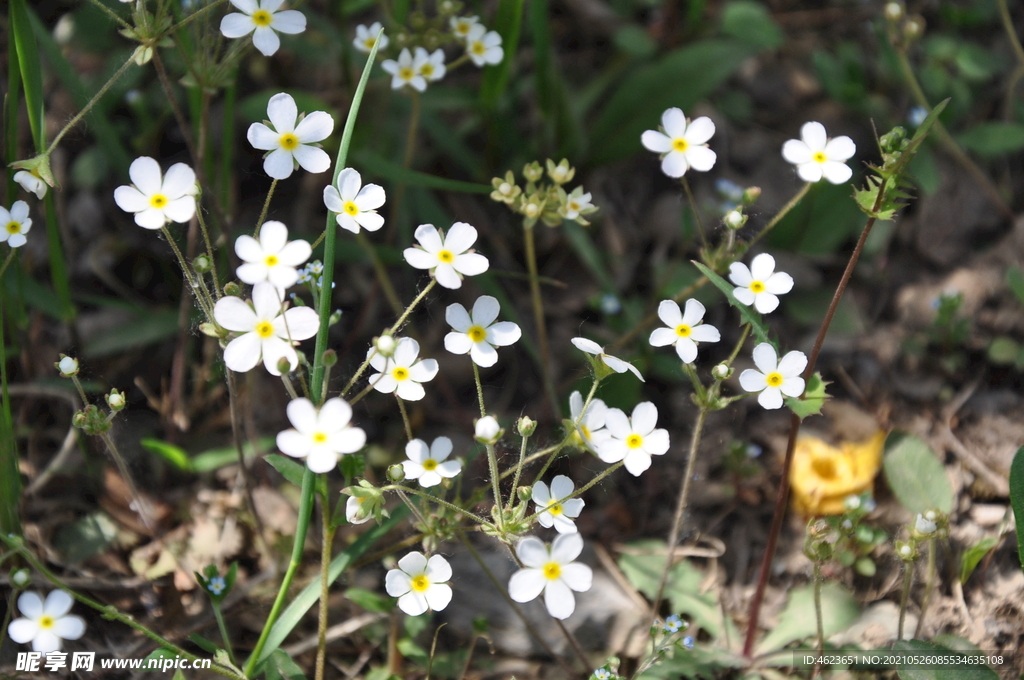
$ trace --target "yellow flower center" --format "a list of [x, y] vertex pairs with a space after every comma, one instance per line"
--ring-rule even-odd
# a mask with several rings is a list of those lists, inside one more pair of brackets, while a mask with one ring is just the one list
[[150, 199], [150, 203], [151, 207], [159, 209], [164, 207], [167, 205], [168, 201], [167, 197], [162, 194], [154, 194]]
[[359, 209], [357, 205], [351, 201], [347, 201], [343, 207], [343, 211], [351, 216], [355, 216], [359, 213]]
[[471, 48], [472, 52], [477, 55], [482, 55], [486, 53], [486, 49], [482, 42], [478, 41], [472, 43]]
[[582, 434], [586, 441], [591, 441], [592, 435], [590, 430], [585, 424], [581, 424], [579, 429], [582, 431]]
[[300, 143], [298, 139], [294, 133], [285, 133], [280, 136], [279, 141], [281, 148], [291, 151], [298, 147]]
[[399, 78], [403, 80], [408, 81], [412, 79], [415, 75], [414, 70], [410, 67], [404, 67], [399, 69]]
[[438, 259], [442, 262], [447, 263], [451, 263], [455, 258], [454, 254], [448, 250], [442, 250], [437, 253]]
[[627, 447], [631, 449], [636, 449], [641, 447], [643, 443], [643, 437], [637, 434], [632, 434], [627, 437], [626, 442]]
[[16, 234], [20, 232], [21, 227], [20, 223], [15, 221], [10, 221], [6, 226], [6, 231], [10, 234]]
[[479, 342], [483, 341], [486, 337], [486, 330], [481, 326], [473, 326], [468, 329], [467, 334], [473, 342]]
[[424, 592], [429, 589], [431, 583], [425, 574], [421, 574], [412, 578], [410, 583], [412, 591], [420, 592]]
[[278, 264], [279, 260], [277, 256], [273, 254], [266, 256], [265, 261], [266, 266], [272, 267]]
[[819, 151], [815, 153], [812, 157], [815, 162], [820, 163], [824, 163], [827, 159], [826, 155], [823, 151]]
[[256, 25], [261, 27], [270, 25], [272, 21], [272, 14], [266, 10], [258, 9], [251, 16], [252, 20]]
[[422, 467], [427, 471], [431, 471], [435, 470], [438, 466], [437, 461], [433, 459], [428, 459], [422, 463]]
[[812, 469], [817, 473], [820, 478], [827, 480], [836, 479], [838, 470], [832, 456], [815, 456], [812, 462]]
[[569, 209], [572, 211], [580, 211], [580, 204], [574, 201], [570, 201], [568, 204]]
[[680, 337], [684, 338], [689, 337], [692, 333], [692, 329], [689, 325], [685, 324], [679, 324], [675, 329], [675, 333]]
[[376, 38], [367, 38], [364, 42], [365, 49], [372, 50], [376, 42]]
[[328, 438], [327, 434], [319, 431], [314, 433], [312, 438], [314, 442], [318, 444], [322, 444], [326, 442]]
[[548, 511], [553, 515], [559, 515], [563, 513], [563, 507], [561, 503], [555, 502], [548, 506]]
[[749, 285], [749, 290], [755, 294], [759, 293], [764, 292], [766, 288], [764, 282], [760, 281], [752, 281]]
[[682, 138], [678, 138], [673, 140], [672, 139], [672, 144], [673, 150], [679, 152], [683, 152], [687, 151], [689, 147], [689, 143], [686, 139]]
[[258, 336], [262, 338], [270, 338], [274, 333], [274, 327], [269, 321], [261, 321], [256, 325], [255, 330]]
[[403, 381], [409, 378], [409, 370], [404, 367], [395, 367], [392, 372], [392, 377], [399, 381]]
[[426, 62], [421, 68], [421, 74], [427, 77], [432, 76], [434, 72], [434, 68], [432, 64]]
[[54, 619], [51, 616], [45, 615], [38, 620], [38, 624], [40, 628], [45, 629], [49, 629], [53, 627], [55, 623]]
[[784, 380], [783, 376], [777, 372], [770, 372], [765, 378], [767, 385], [771, 387], [777, 387], [781, 386]]
[[560, 565], [556, 562], [550, 562], [545, 564], [542, 570], [544, 577], [550, 580], [554, 580], [560, 577], [562, 570]]
[[455, 33], [461, 36], [466, 34], [470, 31], [470, 26], [469, 22], [461, 21], [456, 23]]

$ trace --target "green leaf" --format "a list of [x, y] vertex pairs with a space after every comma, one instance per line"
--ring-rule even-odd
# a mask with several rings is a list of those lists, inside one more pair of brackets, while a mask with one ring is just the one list
[[825, 401], [829, 396], [826, 392], [826, 386], [831, 383], [822, 380], [820, 373], [815, 372], [808, 381], [802, 398], [785, 398], [785, 404], [802, 420], [811, 415], [821, 414], [821, 409]]
[[731, 305], [737, 308], [744, 322], [751, 324], [752, 332], [759, 343], [768, 342], [775, 346], [774, 342], [769, 339], [768, 333], [759, 314], [750, 306], [744, 305], [737, 300], [733, 294], [734, 286], [723, 279], [704, 264], [694, 261], [693, 263], [713, 285], [723, 293]]
[[197, 633], [193, 633], [188, 636], [189, 640], [205, 651], [211, 654], [216, 653], [220, 648], [217, 644], [205, 637]]
[[1010, 492], [1010, 501], [1016, 520], [1016, 530], [1019, 560], [1024, 569], [1024, 445], [1017, 450], [1011, 465], [1009, 482]]
[[307, 680], [301, 668], [296, 663], [287, 653], [280, 649], [275, 649], [269, 656], [263, 666], [266, 673], [266, 680]]
[[185, 471], [193, 471], [192, 462], [185, 450], [168, 442], [153, 438], [146, 437], [139, 441], [142, 447], [162, 457], [180, 470]]
[[153, 311], [148, 310], [123, 323], [108, 329], [92, 338], [82, 349], [82, 356], [88, 358], [97, 358], [109, 356], [156, 343], [175, 336], [179, 331], [179, 312], [175, 309], [161, 309]]
[[[758, 655], [780, 649], [791, 642], [808, 638], [817, 635], [817, 629], [813, 590], [812, 584], [790, 590], [789, 598], [776, 627], [766, 635], [757, 648]], [[834, 582], [826, 582], [821, 585], [821, 604], [824, 634], [828, 637], [848, 628], [860, 616], [860, 607], [855, 598], [839, 584]]]
[[1024, 304], [1024, 273], [1018, 266], [1011, 266], [1007, 269], [1006, 276], [1006, 282], [1020, 303]]
[[518, 46], [524, 4], [524, 0], [501, 0], [494, 20], [494, 30], [501, 36], [504, 53], [502, 61], [498, 64], [484, 68], [480, 86], [480, 102], [485, 110], [494, 109], [499, 99], [507, 87]]
[[345, 596], [351, 601], [364, 609], [371, 612], [386, 613], [392, 610], [394, 602], [391, 598], [382, 596], [374, 592], [360, 588], [350, 588], [345, 591]]
[[355, 162], [359, 164], [364, 176], [378, 176], [395, 183], [411, 186], [418, 186], [454, 192], [488, 194], [494, 189], [491, 185], [444, 178], [405, 168], [401, 165], [393, 162], [373, 152], [362, 150], [353, 154]]
[[[409, 512], [407, 506], [400, 505], [391, 511], [391, 517], [386, 523], [372, 528], [364, 533], [348, 548], [333, 559], [329, 565], [328, 574], [328, 584], [334, 583], [340, 576], [349, 567], [381, 538], [400, 523]], [[265, 658], [282, 644], [289, 634], [318, 600], [320, 593], [320, 580], [318, 578], [304, 588], [285, 610], [271, 630], [261, 657]]]
[[965, 584], [968, 580], [979, 563], [998, 543], [998, 539], [994, 537], [986, 537], [963, 553], [961, 560], [960, 575], [961, 584]]
[[981, 156], [988, 157], [996, 157], [1024, 149], [1024, 124], [1009, 122], [986, 122], [975, 126], [966, 132], [958, 136], [959, 143], [966, 148]]
[[290, 482], [295, 485], [301, 487], [305, 470], [305, 466], [291, 459], [276, 453], [265, 456], [265, 460], [280, 473]]
[[37, 152], [40, 153], [46, 150], [44, 115], [44, 102], [43, 79], [38, 47], [25, 0], [10, 0], [9, 11], [10, 31], [13, 38], [18, 58], [18, 67], [21, 73], [30, 127]]
[[[999, 676], [991, 669], [986, 666], [970, 665], [964, 664], [951, 664], [945, 667], [928, 669], [915, 667], [911, 665], [901, 665], [897, 667], [898, 676], [903, 680], [998, 680]], [[911, 652], [919, 655], [942, 654], [959, 654], [969, 656], [977, 652], [971, 651], [961, 651], [922, 640], [913, 639], [897, 641], [893, 645], [892, 650], [899, 652]]]
[[953, 509], [953, 493], [943, 465], [926, 442], [915, 436], [894, 431], [886, 440], [883, 466], [888, 484], [902, 505], [912, 513], [923, 513], [931, 508], [947, 514]]
[[[191, 459], [192, 470], [197, 473], [210, 472], [238, 462], [238, 455], [235, 446], [229, 446], [210, 449], [198, 454]], [[260, 452], [271, 450], [274, 446], [276, 440], [272, 437], [262, 437], [257, 440], [255, 449], [251, 442], [244, 443], [242, 447], [245, 458], [250, 459]]]
[[778, 47], [784, 42], [785, 37], [781, 29], [771, 16], [767, 8], [763, 4], [749, 0], [738, 0], [727, 4], [722, 12], [722, 33], [730, 37], [738, 39], [763, 49], [770, 49]]

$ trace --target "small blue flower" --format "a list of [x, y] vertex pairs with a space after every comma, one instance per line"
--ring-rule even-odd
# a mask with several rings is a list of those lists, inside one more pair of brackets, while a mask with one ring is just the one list
[[683, 628], [684, 624], [680, 617], [674, 614], [667, 617], [663, 625], [664, 632], [669, 633], [675, 633]]
[[609, 293], [602, 296], [600, 303], [600, 308], [602, 313], [607, 315], [618, 314], [621, 310], [621, 303], [615, 295]]
[[595, 680], [609, 680], [612, 676], [610, 671], [604, 668], [600, 668], [593, 671], [592, 678]]
[[207, 586], [211, 593], [216, 596], [220, 596], [224, 591], [226, 587], [225, 579], [219, 575], [209, 580]]
[[688, 636], [683, 638], [682, 642], [683, 646], [687, 649], [693, 649], [695, 642], [693, 638]]
[[912, 108], [908, 114], [908, 122], [914, 127], [919, 127], [925, 120], [928, 114], [928, 110], [920, 106]]
[[872, 497], [868, 497], [863, 502], [862, 506], [865, 511], [869, 513], [875, 511], [877, 507], [877, 503]]

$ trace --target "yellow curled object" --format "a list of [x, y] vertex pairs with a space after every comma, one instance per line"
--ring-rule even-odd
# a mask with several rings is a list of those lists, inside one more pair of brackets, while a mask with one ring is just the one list
[[845, 499], [851, 495], [857, 495], [873, 490], [873, 481], [880, 468], [886, 435], [885, 431], [879, 431], [868, 439], [860, 442], [843, 442], [837, 448], [816, 437], [804, 436], [799, 439], [796, 445], [790, 476], [794, 508], [805, 516], [843, 514], [846, 510]]

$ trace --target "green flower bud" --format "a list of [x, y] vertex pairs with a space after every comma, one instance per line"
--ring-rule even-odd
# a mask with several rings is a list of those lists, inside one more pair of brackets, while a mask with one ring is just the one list
[[564, 158], [556, 165], [551, 159], [547, 159], [546, 164], [547, 172], [552, 181], [559, 185], [564, 184], [572, 180], [575, 174], [575, 168], [570, 166], [569, 161]]
[[760, 196], [762, 192], [760, 187], [753, 186], [745, 189], [741, 201], [742, 205], [746, 206], [754, 203]]
[[60, 361], [54, 364], [60, 373], [62, 377], [71, 377], [78, 374], [79, 370], [79, 364], [77, 360], [61, 353], [60, 357], [61, 357]]
[[193, 261], [193, 269], [199, 274], [205, 274], [211, 270], [211, 262], [208, 256], [203, 254], [196, 257]]
[[225, 284], [223, 290], [225, 295], [230, 296], [237, 296], [241, 294], [241, 289], [238, 283], [232, 281]]
[[22, 568], [12, 572], [10, 579], [11, 583], [18, 588], [24, 588], [29, 584], [31, 575], [27, 568]]
[[287, 374], [291, 372], [291, 365], [289, 359], [286, 357], [281, 357], [277, 363], [277, 370], [283, 375]]
[[531, 182], [536, 182], [540, 180], [544, 173], [544, 169], [538, 162], [534, 161], [525, 165], [522, 172], [526, 179]]
[[405, 478], [405, 474], [404, 467], [400, 464], [396, 464], [390, 466], [387, 470], [387, 476], [388, 480], [394, 483], [401, 483]]
[[720, 363], [712, 368], [711, 374], [716, 380], [723, 381], [731, 377], [734, 371], [732, 367], [725, 363]]
[[108, 405], [113, 412], [117, 412], [123, 409], [127, 403], [123, 392], [118, 392], [115, 387], [110, 394], [106, 395], [106, 401]]
[[536, 431], [537, 423], [527, 416], [522, 416], [517, 423], [517, 429], [520, 435], [524, 437], [529, 437]]
[[336, 351], [332, 349], [328, 349], [323, 353], [322, 360], [324, 367], [332, 367], [337, 364], [338, 359]]
[[899, 21], [904, 16], [904, 10], [902, 5], [898, 2], [890, 2], [885, 5], [884, 12], [885, 18], [889, 21], [894, 23]]

